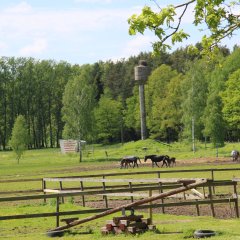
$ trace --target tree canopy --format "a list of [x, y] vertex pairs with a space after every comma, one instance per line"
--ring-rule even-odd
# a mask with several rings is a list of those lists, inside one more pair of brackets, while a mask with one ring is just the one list
[[[183, 41], [189, 37], [187, 31], [182, 28], [183, 19], [189, 9], [191, 8], [194, 19], [192, 24], [201, 31], [203, 31], [202, 44], [204, 51], [209, 53], [210, 51], [214, 52], [217, 48], [217, 46], [223, 38], [232, 36], [240, 27], [240, 17], [238, 9], [240, 4], [239, 0], [234, 1], [226, 0], [186, 0], [179, 4], [170, 4], [165, 7], [161, 7], [161, 2], [157, 0], [153, 0], [154, 6], [144, 6], [141, 13], [139, 15], [135, 14], [128, 19], [129, 27], [129, 32], [132, 36], [138, 32], [142, 34], [147, 30], [152, 31], [157, 37], [159, 40], [153, 43], [153, 48], [155, 52], [159, 52], [159, 50], [171, 49], [171, 45]], [[168, 40], [172, 40], [170, 44]]]
[[193, 122], [194, 119], [195, 139], [200, 141], [205, 139], [221, 146], [226, 141], [236, 141], [240, 139], [239, 112], [239, 87], [240, 49], [236, 46], [231, 53], [227, 48], [223, 48], [217, 59], [207, 59], [198, 54], [190, 55], [186, 48], [181, 48], [169, 53], [161, 51], [160, 56], [154, 56], [150, 53], [145, 53], [115, 62], [109, 61], [83, 65], [72, 65], [66, 62], [56, 62], [52, 60], [40, 60], [29, 58], [0, 57], [0, 150], [8, 149], [13, 127], [19, 114], [24, 116], [29, 137], [28, 149], [39, 148], [58, 147], [59, 139], [64, 138], [84, 139], [89, 143], [120, 142], [140, 139], [140, 123], [139, 90], [134, 80], [134, 68], [138, 63], [140, 59], [146, 59], [151, 71], [150, 75], [145, 85], [147, 125], [149, 136], [158, 140], [170, 142], [185, 139], [191, 139]]

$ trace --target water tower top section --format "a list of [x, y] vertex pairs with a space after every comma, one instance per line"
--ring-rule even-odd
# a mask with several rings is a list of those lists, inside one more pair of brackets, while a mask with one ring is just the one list
[[147, 66], [147, 62], [144, 60], [140, 60], [138, 66], [135, 66], [134, 70], [135, 76], [135, 81], [140, 85], [145, 84], [149, 75], [149, 67]]

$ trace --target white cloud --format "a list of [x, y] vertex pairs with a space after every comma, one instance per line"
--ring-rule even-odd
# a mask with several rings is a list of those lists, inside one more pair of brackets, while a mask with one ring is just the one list
[[[49, 34], [54, 35], [52, 34], [67, 33], [65, 34], [74, 33], [78, 33], [81, 31], [92, 31], [104, 29], [115, 26], [121, 24], [125, 24], [127, 19], [131, 14], [131, 10], [127, 9], [80, 9], [53, 10], [39, 9], [31, 9], [31, 6], [25, 8], [27, 10], [28, 8], [28, 14], [23, 14], [24, 7], [23, 6], [21, 11], [19, 6], [15, 6], [7, 11], [0, 11], [0, 36], [3, 30], [8, 34], [16, 37], [26, 35], [30, 37], [40, 33], [45, 35]], [[26, 5], [26, 3], [22, 3], [22, 6]]]
[[24, 47], [21, 50], [20, 48], [19, 54], [23, 56], [31, 56], [36, 54], [40, 54], [44, 52], [47, 48], [47, 43], [46, 39], [36, 39], [34, 42], [29, 45]]
[[149, 36], [145, 35], [140, 35], [133, 38], [133, 39], [129, 41], [123, 51], [123, 54], [128, 56], [135, 55], [139, 54], [141, 51], [145, 51], [147, 48], [148, 50], [150, 45], [151, 47], [151, 42], [153, 42], [153, 38]]
[[6, 8], [4, 11], [7, 13], [16, 13], [14, 14], [23, 13], [27, 13], [32, 11], [32, 9], [31, 5], [30, 5], [26, 2], [24, 1], [12, 7]]
[[4, 51], [8, 49], [8, 45], [4, 42], [0, 42], [0, 51]]
[[115, 56], [111, 58], [113, 61], [117, 61], [124, 58], [128, 58], [131, 56], [137, 55], [141, 52], [148, 52], [150, 48], [151, 51], [152, 42], [154, 42], [154, 37], [152, 37], [145, 35], [138, 35], [140, 36], [136, 36], [132, 37], [133, 39], [126, 43], [121, 52], [119, 56]]

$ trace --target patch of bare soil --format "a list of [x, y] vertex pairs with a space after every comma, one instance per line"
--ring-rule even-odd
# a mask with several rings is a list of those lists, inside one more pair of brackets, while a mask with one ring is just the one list
[[[233, 162], [230, 158], [218, 158], [197, 158], [185, 160], [177, 160], [177, 166], [183, 167], [188, 166], [193, 166], [200, 165], [204, 166], [211, 165], [233, 165], [237, 164]], [[214, 207], [216, 217], [225, 219], [228, 218], [232, 218], [236, 217], [234, 208], [233, 203], [229, 204], [215, 204]], [[182, 215], [197, 216], [197, 210], [195, 206], [183, 206], [179, 207], [168, 207], [164, 209], [164, 212], [168, 214], [178, 215]], [[119, 167], [119, 163], [113, 162], [108, 165], [86, 167], [82, 166], [78, 168], [67, 169], [64, 171], [69, 173], [74, 172], [81, 172], [91, 170], [91, 171], [98, 170], [103, 170], [101, 171], [109, 170], [113, 170]], [[87, 207], [100, 208], [105, 208], [105, 204], [104, 200], [100, 200], [96, 201], [87, 201], [86, 204]], [[200, 205], [199, 208], [200, 216], [211, 216], [212, 214], [210, 206], [206, 205]], [[124, 204], [131, 203], [130, 199], [128, 200], [116, 200], [109, 201], [109, 207], [116, 207]], [[145, 167], [151, 167], [151, 162], [147, 162], [145, 163], [142, 159], [142, 163], [140, 164], [138, 169], [140, 170]], [[153, 209], [153, 212], [158, 213], [162, 213], [162, 208]], [[156, 167], [154, 167], [154, 170], [159, 169]], [[173, 200], [164, 200], [168, 202]], [[175, 168], [170, 168], [173, 169]]]
[[[214, 207], [215, 216], [216, 218], [225, 219], [234, 218], [236, 217], [233, 203], [229, 204], [215, 204]], [[178, 215], [197, 216], [197, 210], [195, 206], [182, 206], [180, 207], [165, 207], [164, 209], [164, 213], [167, 214]], [[199, 209], [200, 216], [212, 216], [210, 205], [201, 205], [200, 204]], [[105, 208], [105, 204], [104, 200], [100, 201], [87, 201], [86, 204], [87, 207], [96, 208]], [[117, 200], [109, 201], [109, 207], [114, 208], [131, 202], [130, 198], [129, 200]], [[162, 208], [156, 208], [152, 210], [155, 213], [163, 213], [163, 212]], [[148, 210], [141, 210], [141, 212], [146, 212], [147, 215]], [[165, 202], [169, 202], [173, 200], [165, 200]], [[156, 201], [155, 203], [162, 203], [157, 201]]]
[[[214, 165], [235, 165], [236, 163], [229, 158], [193, 158], [195, 159], [181, 160], [176, 160], [177, 166], [181, 167], [203, 165], [201, 166]], [[92, 171], [96, 170], [106, 172], [106, 170], [110, 170], [119, 169], [120, 166], [118, 162], [111, 162], [108, 164], [92, 166], [85, 166], [83, 165], [76, 168], [59, 169], [59, 171], [54, 171], [54, 174], [61, 173], [67, 173], [71, 175], [78, 173], [79, 176], [83, 172]], [[235, 212], [234, 208], [233, 204], [214, 204], [215, 213], [217, 218], [231, 218], [235, 217]], [[197, 210], [195, 206], [183, 206], [179, 207], [168, 207], [164, 209], [165, 213], [169, 214], [178, 215], [182, 215], [197, 216]], [[86, 207], [99, 208], [105, 208], [105, 200], [101, 198], [96, 201], [92, 200], [90, 201], [86, 200]], [[131, 202], [130, 198], [123, 200], [109, 200], [109, 207], [115, 207], [123, 205]], [[200, 205], [199, 208], [200, 216], [211, 216], [212, 214], [210, 206], [206, 205]], [[147, 162], [145, 163], [142, 159], [142, 163], [139, 166], [138, 170], [140, 171], [145, 167], [151, 167], [151, 162]], [[153, 213], [162, 213], [162, 208], [153, 209]], [[79, 203], [81, 206], [81, 200], [76, 199], [76, 203]], [[180, 201], [178, 200], [164, 200], [165, 202], [174, 201]], [[160, 168], [154, 167], [153, 170], [162, 169]]]
[[[185, 160], [184, 159], [176, 160], [176, 166], [181, 167], [190, 166], [203, 165], [201, 166], [212, 165], [235, 165], [236, 163], [232, 161], [230, 157], [229, 158], [225, 158], [221, 157], [217, 158], [216, 157], [214, 158], [197, 158]], [[97, 164], [95, 167], [94, 165], [88, 166], [84, 166], [82, 165], [78, 167], [49, 171], [50, 174], [52, 172], [57, 173], [69, 173], [69, 174], [78, 172], [81, 173], [81, 172], [94, 171], [98, 170], [101, 171], [119, 169], [120, 167], [120, 162], [109, 162], [108, 164], [100, 165]], [[144, 162], [144, 160], [141, 160], [141, 164], [139, 164], [139, 168], [137, 169], [141, 170], [141, 168], [147, 167], [151, 167], [152, 165], [150, 161]], [[158, 169], [155, 165], [154, 170]], [[161, 164], [158, 165], [161, 166]], [[161, 168], [162, 167], [158, 168], [161, 169]], [[163, 168], [166, 169], [166, 167]]]

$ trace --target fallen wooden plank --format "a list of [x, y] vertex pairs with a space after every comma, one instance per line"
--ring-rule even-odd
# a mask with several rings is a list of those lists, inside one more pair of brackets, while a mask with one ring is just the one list
[[190, 191], [195, 195], [199, 197], [200, 199], [204, 199], [205, 198], [204, 195], [195, 189], [191, 189]]

